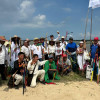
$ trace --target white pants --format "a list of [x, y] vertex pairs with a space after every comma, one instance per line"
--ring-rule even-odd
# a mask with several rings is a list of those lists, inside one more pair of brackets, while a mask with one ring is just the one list
[[80, 55], [77, 56], [77, 61], [81, 71], [82, 69], [83, 71], [83, 67], [85, 63], [84, 56]]
[[18, 85], [22, 80], [23, 78], [24, 77], [19, 74], [16, 74], [15, 77], [14, 77], [14, 73], [13, 76], [15, 79], [17, 80], [13, 83], [16, 85]]
[[39, 75], [40, 77], [40, 81], [43, 81], [44, 79], [45, 74], [45, 70], [37, 70], [39, 71], [35, 74], [34, 75], [32, 79], [31, 85], [29, 86], [34, 87], [36, 86], [36, 80]]

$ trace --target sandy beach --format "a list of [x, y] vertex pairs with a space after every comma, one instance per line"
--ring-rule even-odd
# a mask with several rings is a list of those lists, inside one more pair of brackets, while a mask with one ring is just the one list
[[6, 88], [8, 87], [6, 86], [5, 85], [0, 87], [0, 100], [100, 100], [100, 85], [96, 84], [98, 83], [87, 81], [82, 81], [80, 82], [74, 82], [62, 83], [58, 83], [55, 85], [46, 85], [38, 84], [36, 88], [33, 88], [27, 87], [27, 89], [24, 95], [22, 93], [22, 88], [18, 89], [20, 90], [11, 89], [7, 91], [4, 91], [5, 87]]

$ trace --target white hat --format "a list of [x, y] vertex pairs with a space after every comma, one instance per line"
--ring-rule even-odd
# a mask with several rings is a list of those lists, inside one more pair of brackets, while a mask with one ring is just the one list
[[83, 45], [83, 41], [80, 41], [80, 45], [82, 43]]
[[65, 38], [63, 35], [61, 38]]

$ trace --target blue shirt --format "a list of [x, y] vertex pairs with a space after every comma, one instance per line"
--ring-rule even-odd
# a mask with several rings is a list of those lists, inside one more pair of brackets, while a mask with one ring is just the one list
[[93, 58], [95, 58], [95, 54], [97, 50], [98, 46], [99, 45], [94, 45], [94, 43], [91, 47], [91, 58], [95, 59]]
[[74, 53], [77, 49], [77, 47], [76, 43], [72, 42], [74, 43], [68, 43], [66, 47], [66, 51], [67, 50], [72, 53], [73, 51]]

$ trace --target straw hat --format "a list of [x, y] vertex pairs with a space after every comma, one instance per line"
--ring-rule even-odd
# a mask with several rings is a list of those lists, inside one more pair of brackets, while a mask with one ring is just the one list
[[66, 37], [62, 36], [61, 39], [62, 37], [62, 39]]
[[34, 41], [38, 40], [40, 39], [36, 37], [35, 39], [34, 37]]
[[9, 44], [10, 45], [12, 44], [8, 41], [6, 41], [4, 45], [7, 46]]
[[7, 41], [4, 36], [0, 36], [0, 40], [3, 41]]

